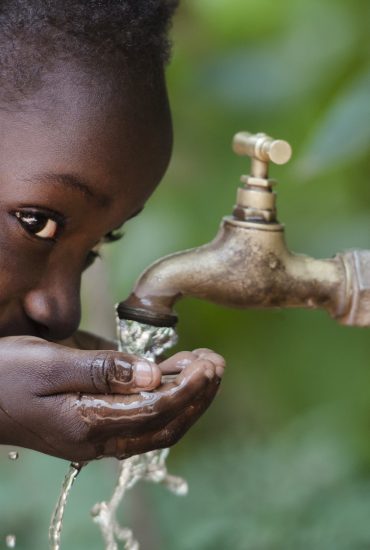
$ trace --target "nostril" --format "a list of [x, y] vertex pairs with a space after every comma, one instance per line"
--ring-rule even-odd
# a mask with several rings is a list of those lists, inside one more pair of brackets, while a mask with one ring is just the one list
[[38, 322], [36, 322], [32, 319], [28, 318], [29, 320], [28, 325], [28, 334], [34, 336], [50, 341], [63, 340], [73, 335], [77, 329], [79, 324], [61, 323], [55, 323], [52, 325], [48, 325]]
[[39, 337], [49, 341], [62, 340], [68, 338], [74, 334], [78, 328], [79, 324], [79, 319], [76, 321], [68, 319], [66, 320], [58, 320], [54, 319], [52, 323], [46, 324], [41, 323], [37, 322], [33, 322], [33, 326], [35, 327], [35, 331]]
[[33, 326], [34, 335], [45, 340], [52, 341], [62, 339], [66, 338], [65, 337], [59, 338], [59, 336], [55, 334], [55, 331], [50, 329], [48, 326], [40, 323], [36, 323], [32, 321], [32, 328]]

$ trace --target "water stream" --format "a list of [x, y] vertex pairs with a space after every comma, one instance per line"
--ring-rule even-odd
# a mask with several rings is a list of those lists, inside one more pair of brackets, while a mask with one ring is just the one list
[[[5, 544], [7, 548], [15, 548], [16, 546], [16, 536], [13, 534], [7, 534], [5, 538]], [[19, 456], [19, 455], [18, 451], [12, 450], [8, 452], [8, 459], [12, 461], [14, 461], [18, 460]]]
[[49, 546], [51, 550], [60, 550], [60, 545], [61, 533], [63, 522], [64, 512], [70, 491], [75, 480], [81, 469], [80, 465], [76, 463], [72, 463], [64, 479], [59, 497], [52, 516], [49, 529]]

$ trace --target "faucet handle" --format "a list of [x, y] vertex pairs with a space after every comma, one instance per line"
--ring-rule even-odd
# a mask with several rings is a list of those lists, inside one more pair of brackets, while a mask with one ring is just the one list
[[250, 132], [242, 131], [234, 135], [232, 146], [235, 153], [242, 156], [249, 156], [265, 162], [271, 161], [277, 164], [285, 164], [290, 160], [292, 153], [292, 149], [289, 143], [283, 140], [273, 138], [264, 133], [251, 134]]
[[232, 144], [233, 151], [237, 154], [243, 156], [248, 156], [252, 158], [251, 177], [268, 178], [268, 163], [270, 161], [276, 164], [285, 164], [290, 160], [292, 153], [292, 149], [289, 143], [283, 140], [277, 140], [264, 133], [253, 134], [245, 131], [235, 133]]
[[234, 217], [239, 220], [255, 222], [276, 223], [276, 194], [272, 191], [272, 187], [276, 182], [268, 177], [268, 173], [269, 161], [279, 164], [284, 164], [288, 162], [292, 154], [292, 149], [288, 142], [281, 140], [277, 140], [263, 133], [252, 134], [248, 132], [238, 132], [233, 139], [232, 145], [233, 151], [239, 155], [251, 157], [251, 168], [250, 175], [242, 175], [240, 179], [244, 186], [243, 188], [239, 188], [237, 194], [237, 201], [233, 211]]

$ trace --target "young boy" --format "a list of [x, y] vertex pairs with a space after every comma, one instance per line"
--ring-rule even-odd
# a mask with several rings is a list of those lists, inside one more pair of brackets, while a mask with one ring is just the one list
[[[74, 461], [90, 460], [104, 456], [125, 457], [175, 443], [205, 410], [215, 395], [224, 367], [223, 357], [205, 349], [179, 353], [158, 365], [116, 351], [95, 336], [77, 332], [80, 319], [80, 281], [83, 271], [94, 261], [98, 244], [116, 239], [116, 229], [141, 210], [163, 175], [169, 161], [172, 143], [171, 122], [164, 78], [164, 67], [168, 51], [166, 33], [176, 2], [166, 0], [2, 0], [0, 10], [0, 251], [0, 443], [18, 445]], [[162, 373], [178, 373], [174, 383], [161, 384]], [[66, 339], [82, 350], [55, 343]]]

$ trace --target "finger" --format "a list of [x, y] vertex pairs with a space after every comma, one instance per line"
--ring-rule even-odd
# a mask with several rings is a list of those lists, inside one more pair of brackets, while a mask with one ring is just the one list
[[194, 349], [192, 353], [187, 351], [177, 353], [170, 358], [159, 364], [161, 370], [164, 375], [173, 374], [181, 372], [184, 368], [190, 364], [195, 360], [201, 358], [207, 359], [215, 364], [217, 373], [219, 377], [222, 377], [225, 366], [225, 361], [222, 356], [207, 348]]
[[167, 359], [158, 364], [162, 373], [163, 374], [176, 374], [182, 371], [185, 367], [189, 365], [197, 359], [197, 356], [193, 353], [188, 351], [184, 351], [178, 353]]
[[104, 454], [121, 459], [137, 454], [151, 451], [151, 450], [169, 447], [177, 443], [194, 424], [210, 405], [217, 392], [219, 383], [215, 380], [213, 384], [209, 384], [206, 394], [186, 409], [163, 428], [157, 431], [145, 434], [145, 436], [131, 438], [119, 437], [114, 438], [109, 441], [105, 448]]
[[103, 351], [89, 351], [75, 350], [55, 344], [46, 343], [44, 347], [36, 351], [35, 356], [36, 370], [40, 375], [41, 395], [47, 395], [61, 393], [123, 394], [135, 393], [139, 391], [150, 391], [157, 387], [161, 380], [161, 371], [157, 365], [148, 361], [135, 356], [109, 350]]
[[223, 372], [226, 365], [225, 359], [219, 354], [207, 348], [199, 348], [194, 350], [193, 349], [193, 354], [199, 358], [204, 358], [213, 362], [216, 366], [216, 371], [220, 379], [223, 375]]
[[173, 382], [161, 385], [158, 389], [152, 392], [143, 392], [137, 395], [127, 396], [109, 395], [91, 396], [85, 395], [81, 396], [77, 403], [77, 409], [82, 419], [96, 431], [98, 437], [100, 431], [105, 437], [110, 434], [122, 434], [126, 436], [164, 427], [167, 423], [186, 408], [206, 395], [208, 386], [213, 384], [217, 386], [220, 380], [216, 374], [214, 364], [204, 359], [199, 359], [183, 370]]

